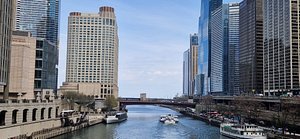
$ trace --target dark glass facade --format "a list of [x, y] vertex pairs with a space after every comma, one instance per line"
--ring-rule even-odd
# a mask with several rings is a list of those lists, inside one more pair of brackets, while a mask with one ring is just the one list
[[58, 50], [56, 47], [56, 45], [45, 39], [37, 39], [36, 44], [36, 51], [35, 68], [35, 72], [34, 91], [37, 92], [41, 92], [43, 88], [44, 89], [52, 89], [56, 92], [57, 85], [57, 81], [58, 67], [57, 68], [58, 60]]
[[15, 29], [18, 30], [27, 31], [31, 32], [33, 37], [44, 38], [57, 45], [58, 43], [59, 21], [60, 0], [17, 0], [16, 20], [16, 24]]
[[239, 64], [240, 68], [240, 93], [244, 93], [248, 94], [253, 93], [262, 93], [263, 89], [263, 0], [245, 0], [240, 3], [240, 19], [239, 21], [240, 31], [239, 35], [240, 39], [240, 60]]
[[264, 33], [264, 48], [264, 66], [263, 70], [264, 92], [267, 95], [279, 95], [284, 92], [294, 91], [299, 92], [300, 88], [299, 87], [299, 38], [300, 23], [299, 20], [300, 4], [300, 0], [264, 0], [264, 5], [263, 21], [264, 23], [263, 27]]
[[204, 79], [202, 84], [204, 85], [203, 90], [204, 91], [200, 93], [203, 95], [205, 95], [209, 94], [210, 90], [210, 66], [211, 60], [210, 55], [211, 49], [210, 51], [211, 39], [211, 30], [210, 28], [211, 12], [222, 5], [222, 0], [201, 0], [201, 6], [200, 13], [198, 30], [199, 40], [199, 61], [198, 59], [199, 64], [198, 73], [204, 75]]

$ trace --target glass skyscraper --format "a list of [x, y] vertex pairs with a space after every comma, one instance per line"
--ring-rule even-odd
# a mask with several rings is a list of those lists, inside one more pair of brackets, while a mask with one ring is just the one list
[[[199, 87], [201, 86], [197, 85], [196, 84], [196, 78], [198, 70], [198, 36], [195, 32], [193, 35], [191, 33], [190, 38], [190, 48], [184, 52], [183, 57], [183, 94], [186, 96], [193, 97], [195, 94], [196, 96], [196, 90], [200, 90]], [[196, 88], [197, 87], [199, 88]]]
[[239, 60], [240, 66], [240, 93], [244, 93], [248, 94], [253, 93], [262, 93], [263, 89], [263, 0], [243, 0], [240, 4], [240, 10], [239, 23], [240, 31], [239, 35], [240, 41], [240, 62]]
[[228, 91], [227, 95], [237, 95], [240, 93], [239, 90], [239, 65], [239, 3], [231, 3], [233, 4], [228, 4], [228, 9], [229, 17], [228, 15], [229, 20], [228, 25], [228, 79]]
[[204, 83], [200, 83], [203, 85], [203, 92], [200, 93], [203, 95], [207, 95], [210, 91], [210, 69], [211, 69], [210, 65], [211, 61], [210, 55], [211, 51], [210, 44], [211, 46], [211, 21], [210, 23], [211, 17], [211, 12], [222, 5], [222, 0], [201, 0], [201, 5], [198, 30], [199, 40], [199, 67], [198, 71], [199, 70], [198, 74], [200, 74], [204, 76], [204, 80], [201, 81]]
[[228, 61], [228, 9], [228, 5], [225, 4], [223, 5], [212, 12], [211, 25], [211, 35], [212, 33], [211, 42], [211, 58], [212, 56], [211, 63], [211, 90], [210, 90], [212, 94], [221, 94], [227, 92], [228, 90], [227, 86], [228, 84], [226, 79], [228, 74], [228, 64], [225, 63]]
[[189, 85], [190, 79], [190, 51], [189, 49], [187, 50], [183, 53], [183, 94], [184, 96], [188, 96], [190, 91]]
[[194, 96], [195, 94], [195, 78], [198, 72], [198, 36], [195, 32], [193, 35], [190, 35], [190, 91], [189, 96]]
[[231, 95], [239, 93], [239, 37], [239, 3], [234, 3], [232, 4], [224, 4], [212, 12], [211, 25], [211, 36], [212, 34], [211, 41], [211, 95]]
[[57, 45], [58, 44], [59, 20], [60, 0], [17, 0], [16, 20], [16, 24], [15, 29], [18, 30], [26, 31], [31, 32], [33, 37], [43, 38]]

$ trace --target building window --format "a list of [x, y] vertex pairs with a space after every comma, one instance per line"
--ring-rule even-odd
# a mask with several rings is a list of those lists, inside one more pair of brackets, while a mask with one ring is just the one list
[[40, 70], [35, 70], [35, 78], [41, 78], [42, 76], [42, 71]]
[[42, 68], [43, 64], [42, 66], [42, 60], [36, 60], [35, 67], [36, 68]]
[[34, 88], [41, 88], [41, 80], [35, 80], [34, 83]]
[[36, 44], [36, 48], [43, 48], [43, 41], [37, 40]]
[[39, 50], [36, 50], [36, 58], [43, 58], [43, 51]]

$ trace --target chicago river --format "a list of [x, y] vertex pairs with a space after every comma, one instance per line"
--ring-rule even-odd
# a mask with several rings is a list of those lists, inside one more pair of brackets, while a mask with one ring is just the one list
[[[59, 136], [53, 139], [220, 139], [218, 138], [228, 139], [224, 137], [220, 137], [219, 128], [209, 125], [201, 121], [192, 119], [181, 114], [175, 111], [169, 109], [156, 106], [146, 105], [133, 105], [131, 106], [127, 106], [128, 112], [128, 120], [124, 122], [115, 124], [100, 124], [87, 128], [70, 133]], [[160, 122], [159, 121], [160, 115], [170, 114], [179, 115], [179, 122], [175, 125], [166, 125]]]

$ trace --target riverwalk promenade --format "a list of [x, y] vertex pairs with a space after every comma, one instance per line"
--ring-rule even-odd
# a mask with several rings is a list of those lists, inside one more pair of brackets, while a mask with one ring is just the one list
[[[207, 123], [213, 126], [220, 127], [220, 124], [224, 122], [234, 122], [234, 121], [228, 118], [221, 116], [223, 118], [221, 118], [217, 116], [209, 116], [206, 114], [199, 113], [193, 112], [190, 109], [179, 107], [167, 105], [159, 105], [159, 106], [171, 109], [178, 112], [182, 114]], [[300, 134], [296, 133], [292, 133], [286, 132], [283, 134], [278, 130], [276, 130], [272, 128], [260, 126], [259, 127], [263, 129], [267, 132], [268, 136], [268, 138], [273, 139], [281, 138], [282, 139], [298, 139], [300, 138]]]
[[[63, 105], [62, 100], [56, 99], [58, 100], [50, 100], [52, 101], [45, 100], [41, 101], [33, 100], [9, 100], [0, 102], [0, 131], [1, 139], [14, 138], [22, 139], [33, 138], [40, 139], [47, 138], [70, 132], [96, 124], [101, 123], [104, 117], [104, 114], [87, 112], [86, 121], [82, 122], [82, 123], [65, 127], [63, 125], [61, 114], [62, 111], [66, 106]], [[81, 116], [79, 112], [76, 118], [76, 114], [71, 118], [75, 119]]]

